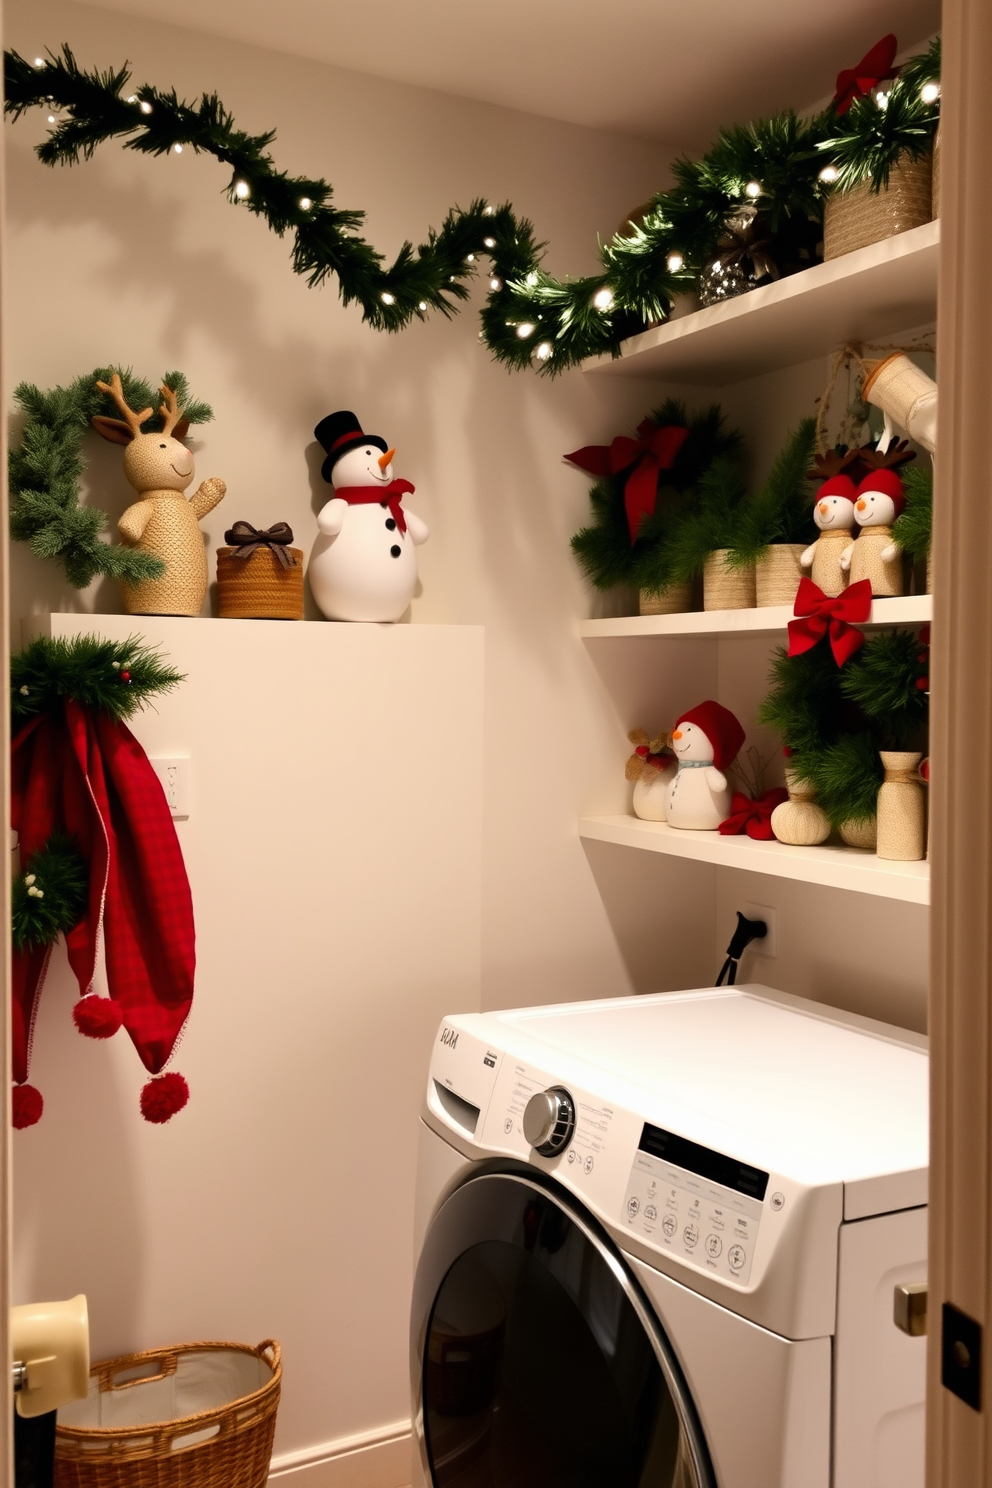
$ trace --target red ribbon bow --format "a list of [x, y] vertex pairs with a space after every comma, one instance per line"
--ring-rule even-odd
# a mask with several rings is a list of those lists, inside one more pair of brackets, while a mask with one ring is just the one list
[[856, 98], [867, 96], [882, 81], [897, 76], [893, 65], [897, 49], [897, 40], [895, 34], [888, 34], [873, 46], [853, 69], [843, 69], [838, 75], [836, 82], [836, 93], [833, 101], [836, 114], [840, 117], [846, 113]]
[[339, 487], [334, 489], [334, 498], [340, 498], [351, 504], [366, 504], [379, 503], [388, 506], [400, 532], [405, 533], [408, 527], [400, 500], [402, 495], [414, 493], [415, 487], [406, 479], [394, 479], [387, 485], [348, 487]]
[[867, 579], [854, 583], [837, 598], [830, 598], [806, 576], [800, 580], [793, 613], [799, 618], [788, 621], [789, 641], [788, 655], [793, 658], [811, 649], [828, 633], [835, 661], [839, 667], [844, 665], [864, 643], [865, 637], [851, 622], [864, 623], [870, 616], [872, 597], [871, 582]]
[[782, 787], [775, 787], [756, 800], [740, 792], [732, 792], [731, 814], [719, 827], [719, 832], [724, 835], [738, 835], [746, 832], [749, 837], [755, 840], [768, 841], [774, 837], [770, 822], [771, 814], [777, 806], [788, 799], [788, 791]]
[[671, 469], [689, 433], [688, 428], [672, 425], [657, 427], [647, 418], [637, 428], [637, 439], [617, 435], [609, 446], [587, 446], [563, 457], [586, 472], [600, 477], [618, 474], [632, 466], [625, 488], [625, 505], [631, 542], [635, 541], [641, 522], [654, 513], [660, 472]]

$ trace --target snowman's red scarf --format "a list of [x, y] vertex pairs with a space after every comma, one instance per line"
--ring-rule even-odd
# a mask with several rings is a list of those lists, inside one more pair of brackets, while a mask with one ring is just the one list
[[360, 486], [339, 487], [334, 490], [334, 497], [343, 499], [350, 504], [370, 504], [377, 503], [388, 506], [400, 532], [405, 534], [407, 525], [400, 498], [405, 494], [412, 494], [416, 488], [406, 479], [395, 479], [387, 485], [370, 487]]
[[[121, 1009], [124, 1024], [148, 1072], [157, 1075], [168, 1059], [189, 1012], [193, 993], [195, 938], [191, 895], [179, 843], [161, 787], [142, 748], [123, 723], [66, 698], [63, 711], [43, 714], [27, 723], [11, 741], [12, 825], [18, 831], [22, 861], [26, 861], [57, 830], [70, 835], [89, 865], [89, 900], [86, 915], [66, 936], [68, 958], [83, 995], [91, 991], [100, 938], [104, 937], [109, 992]], [[32, 1027], [51, 948], [13, 953], [13, 1078], [18, 1085], [27, 1079]]]

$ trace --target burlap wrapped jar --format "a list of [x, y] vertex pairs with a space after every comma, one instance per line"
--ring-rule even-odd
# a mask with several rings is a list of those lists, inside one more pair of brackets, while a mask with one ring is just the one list
[[751, 608], [756, 606], [755, 567], [752, 562], [742, 567], [729, 567], [726, 560], [732, 550], [724, 548], [712, 551], [706, 558], [703, 573], [703, 607], [705, 611]]
[[926, 855], [924, 786], [917, 771], [923, 755], [919, 752], [881, 751], [880, 758], [886, 774], [879, 789], [877, 814], [878, 824], [877, 855], [881, 858], [894, 861], [920, 861]]
[[771, 816], [771, 826], [776, 839], [784, 844], [802, 846], [818, 845], [826, 840], [830, 832], [830, 822], [823, 810], [815, 803], [813, 789], [805, 782], [797, 779], [794, 767], [787, 765], [785, 771], [786, 788], [790, 799], [776, 807]]
[[793, 605], [802, 575], [800, 559], [805, 549], [803, 544], [773, 544], [758, 558], [755, 570], [757, 607]]
[[220, 618], [301, 620], [303, 616], [303, 551], [289, 546], [294, 536], [287, 523], [278, 523], [266, 530], [257, 530], [249, 523], [240, 520], [224, 534], [231, 546], [217, 549], [218, 613]]
[[655, 594], [641, 589], [639, 596], [639, 614], [643, 616], [662, 615], [691, 612], [692, 608], [692, 584], [687, 583], [675, 583]]
[[864, 820], [849, 819], [841, 824], [838, 829], [838, 834], [846, 845], [875, 852], [877, 844], [877, 818], [873, 816]]
[[929, 222], [932, 215], [932, 160], [929, 153], [916, 161], [903, 156], [891, 167], [888, 186], [873, 194], [870, 182], [863, 182], [847, 191], [833, 191], [827, 199], [824, 214], [824, 260], [829, 260]]

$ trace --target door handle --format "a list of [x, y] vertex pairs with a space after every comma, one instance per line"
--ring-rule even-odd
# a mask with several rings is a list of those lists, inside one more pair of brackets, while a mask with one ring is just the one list
[[893, 1319], [896, 1326], [912, 1338], [927, 1334], [928, 1282], [898, 1284], [894, 1289]]

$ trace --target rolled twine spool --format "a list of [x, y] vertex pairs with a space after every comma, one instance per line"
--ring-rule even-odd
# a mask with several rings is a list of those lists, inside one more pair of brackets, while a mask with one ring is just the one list
[[703, 573], [703, 607], [705, 611], [752, 608], [756, 606], [755, 567], [752, 563], [739, 568], [727, 567], [727, 558], [732, 550], [724, 548], [712, 551], [706, 558]]
[[881, 751], [880, 758], [885, 772], [883, 782], [879, 789], [877, 813], [878, 830], [877, 851], [879, 858], [896, 861], [918, 861], [926, 857], [924, 788], [917, 771], [923, 755], [919, 752], [903, 752]]
[[805, 549], [804, 544], [773, 544], [757, 560], [755, 572], [757, 607], [793, 605], [802, 575], [800, 558]]
[[841, 824], [838, 831], [842, 841], [848, 846], [875, 851], [877, 843], [877, 818], [873, 816], [863, 821], [850, 819]]
[[793, 766], [786, 766], [785, 777], [790, 799], [776, 807], [771, 816], [771, 826], [776, 839], [784, 844], [803, 846], [817, 845], [826, 840], [830, 832], [830, 823], [824, 812], [815, 802], [813, 791], [807, 783], [797, 780]]
[[220, 548], [217, 553], [218, 613], [221, 618], [301, 620], [303, 615], [303, 551], [287, 546], [292, 540], [292, 531], [284, 522], [262, 532], [246, 522], [237, 522], [224, 536], [236, 546]]
[[862, 387], [862, 400], [876, 406], [931, 454], [935, 452], [937, 397], [937, 384], [903, 352], [897, 352], [873, 364], [864, 363], [867, 374]]
[[827, 199], [824, 214], [824, 261], [829, 260], [929, 222], [932, 216], [932, 157], [928, 154], [917, 160], [910, 160], [904, 154], [891, 169], [888, 187], [872, 194], [869, 182], [864, 182], [845, 192], [833, 191]]
[[639, 614], [644, 616], [686, 613], [692, 611], [692, 584], [687, 582], [673, 584], [656, 594], [641, 590], [639, 594]]

